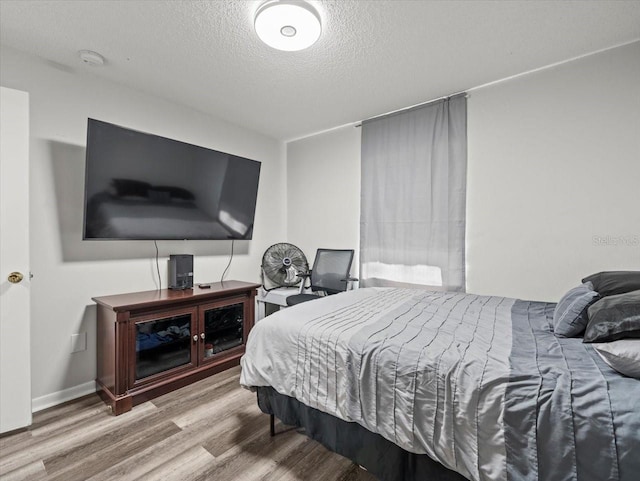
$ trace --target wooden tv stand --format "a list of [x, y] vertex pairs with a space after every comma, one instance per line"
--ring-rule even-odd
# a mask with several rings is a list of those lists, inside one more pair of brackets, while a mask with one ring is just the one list
[[239, 364], [240, 358], [244, 353], [248, 334], [254, 324], [256, 289], [261, 285], [237, 281], [216, 282], [206, 289], [197, 287], [185, 290], [158, 290], [92, 298], [97, 304], [97, 375], [98, 393], [116, 415], [129, 411], [135, 405]]

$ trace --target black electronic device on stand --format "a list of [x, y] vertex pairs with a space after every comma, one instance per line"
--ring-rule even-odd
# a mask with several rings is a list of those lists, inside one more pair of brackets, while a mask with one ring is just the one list
[[185, 254], [178, 255], [170, 255], [169, 262], [169, 289], [181, 290], [193, 288], [193, 255]]

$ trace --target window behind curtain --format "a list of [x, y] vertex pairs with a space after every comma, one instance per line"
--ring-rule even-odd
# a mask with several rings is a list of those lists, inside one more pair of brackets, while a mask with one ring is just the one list
[[465, 291], [465, 271], [464, 266], [467, 139], [466, 130], [466, 95], [461, 95], [381, 118], [364, 122], [362, 128], [362, 161], [360, 274], [361, 286], [409, 284], [458, 291]]

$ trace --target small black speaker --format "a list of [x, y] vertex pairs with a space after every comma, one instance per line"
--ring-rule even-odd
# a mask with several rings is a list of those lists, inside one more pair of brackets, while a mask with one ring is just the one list
[[170, 255], [169, 262], [169, 279], [168, 281], [170, 289], [188, 289], [193, 287], [193, 255], [183, 254], [181, 255]]

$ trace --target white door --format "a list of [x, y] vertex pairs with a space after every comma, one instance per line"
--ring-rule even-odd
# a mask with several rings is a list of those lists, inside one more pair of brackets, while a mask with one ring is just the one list
[[0, 86], [0, 434], [31, 425], [30, 326], [29, 232], [29, 101], [27, 93]]

